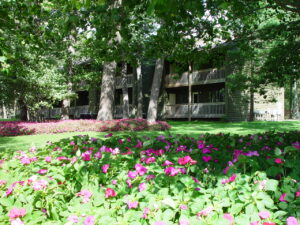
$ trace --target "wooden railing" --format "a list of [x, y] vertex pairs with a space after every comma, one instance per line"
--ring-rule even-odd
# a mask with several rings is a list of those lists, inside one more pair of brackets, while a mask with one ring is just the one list
[[[117, 89], [122, 88], [122, 77], [120, 76], [116, 76], [115, 85]], [[133, 74], [128, 74], [127, 77], [127, 87], [132, 87], [133, 83]]]
[[[192, 85], [201, 84], [214, 83], [225, 82], [226, 74], [226, 70], [224, 69], [205, 69], [207, 70], [194, 71], [191, 75], [191, 83]], [[165, 82], [166, 86], [174, 87], [179, 86], [188, 86], [188, 73], [184, 72], [180, 77], [176, 74], [170, 74], [166, 76], [166, 78]]]
[[[224, 116], [225, 114], [225, 105], [224, 101], [219, 103], [195, 103], [191, 105], [191, 117], [194, 118], [220, 118]], [[169, 118], [188, 118], [188, 112], [189, 114], [188, 108], [188, 104], [178, 104], [174, 105], [169, 105], [165, 106], [166, 117]]]

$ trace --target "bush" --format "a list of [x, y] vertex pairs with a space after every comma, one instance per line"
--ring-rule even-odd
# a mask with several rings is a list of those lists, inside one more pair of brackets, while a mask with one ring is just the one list
[[154, 138], [135, 136], [115, 136], [111, 133], [103, 140], [81, 135], [55, 143], [51, 143], [43, 149], [31, 149], [13, 153], [0, 153], [0, 212], [0, 224], [21, 224], [22, 220], [26, 224], [73, 224], [78, 222], [82, 224], [165, 224], [169, 225], [180, 224], [270, 224], [298, 224], [296, 217], [300, 219], [300, 186], [298, 182], [300, 175], [300, 151], [299, 132], [277, 133], [270, 132], [263, 134], [242, 136], [225, 134], [211, 135], [202, 135], [197, 139], [184, 136], [167, 137], [159, 136]]
[[79, 131], [94, 131], [98, 132], [111, 131], [132, 131], [155, 130], [167, 130], [171, 127], [165, 122], [159, 121], [152, 123], [148, 123], [147, 120], [141, 119], [121, 119], [119, 120], [106, 121], [88, 120], [72, 120], [54, 121], [50, 121], [41, 123], [33, 122], [26, 122], [14, 121], [6, 122], [0, 121], [0, 136], [15, 136], [24, 135], [52, 133], [74, 132]]

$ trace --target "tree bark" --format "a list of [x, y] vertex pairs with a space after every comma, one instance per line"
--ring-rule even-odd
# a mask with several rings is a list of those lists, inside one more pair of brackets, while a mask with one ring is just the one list
[[299, 108], [299, 101], [298, 84], [298, 80], [296, 79], [293, 80], [293, 85], [292, 90], [293, 94], [292, 111], [292, 119], [300, 119]]
[[152, 85], [151, 92], [150, 100], [148, 108], [147, 119], [148, 122], [155, 122], [157, 118], [157, 114], [158, 100], [160, 89], [163, 72], [164, 63], [164, 59], [163, 58], [159, 58], [156, 62], [154, 76]]
[[97, 120], [101, 120], [103, 121], [108, 120], [112, 120], [113, 118], [113, 113], [114, 95], [115, 81], [115, 77], [116, 67], [117, 65], [115, 61], [111, 62], [107, 62], [104, 64], [101, 88], [100, 102]]
[[26, 104], [23, 100], [21, 100], [19, 101], [20, 109], [20, 117], [21, 121], [28, 121], [28, 108]]
[[123, 113], [123, 119], [125, 119], [129, 118], [129, 97], [128, 93], [127, 76], [127, 64], [128, 63], [124, 62], [122, 64], [121, 76], [122, 82], [121, 81], [122, 86], [123, 102], [123, 107], [122, 105]]
[[142, 73], [140, 61], [137, 68], [136, 67], [137, 81], [137, 118], [143, 118], [143, 90], [142, 77]]
[[68, 80], [67, 91], [67, 95], [65, 99], [63, 99], [62, 108], [61, 119], [64, 120], [70, 119], [70, 112], [71, 100], [71, 96], [73, 92], [73, 87], [72, 78], [74, 74], [73, 61], [73, 56], [75, 53], [75, 48], [73, 47], [75, 43], [75, 36], [71, 34], [69, 37], [70, 44], [68, 48], [68, 52], [69, 56], [68, 61], [67, 80]]
[[188, 121], [191, 121], [192, 107], [191, 108], [192, 100], [192, 76], [191, 78], [192, 69], [191, 65], [189, 62], [188, 73], [188, 92], [189, 90], [188, 97]]
[[250, 122], [254, 121], [254, 93], [251, 89], [250, 91], [250, 103], [249, 116], [249, 120]]
[[8, 118], [7, 115], [7, 110], [5, 105], [3, 101], [2, 103], [2, 107], [3, 119], [7, 119]]

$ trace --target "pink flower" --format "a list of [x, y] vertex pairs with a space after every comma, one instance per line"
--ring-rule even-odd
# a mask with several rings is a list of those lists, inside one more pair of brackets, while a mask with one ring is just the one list
[[96, 159], [101, 159], [102, 157], [102, 153], [99, 151], [95, 153], [94, 156]]
[[148, 181], [155, 178], [155, 175], [151, 174], [147, 176], [146, 179]]
[[288, 201], [284, 199], [286, 195], [286, 193], [283, 193], [280, 198], [279, 201], [283, 202], [287, 202]]
[[229, 221], [229, 225], [232, 225], [234, 222], [234, 218], [231, 214], [227, 213], [226, 213], [223, 215], [224, 219], [225, 219]]
[[85, 219], [84, 224], [85, 225], [94, 225], [95, 224], [95, 220], [96, 220], [94, 216], [89, 216]]
[[262, 219], [266, 219], [270, 217], [270, 213], [267, 211], [263, 211], [259, 212], [259, 217]]
[[117, 184], [117, 180], [112, 180], [112, 184], [115, 185]]
[[110, 166], [109, 164], [106, 164], [102, 166], [102, 171], [103, 173], [107, 173]]
[[11, 220], [14, 219], [25, 216], [26, 214], [26, 209], [24, 208], [19, 208], [21, 209], [16, 208], [12, 208], [10, 211], [8, 216], [9, 216]]
[[46, 162], [50, 163], [52, 160], [51, 156], [47, 156], [46, 158], [45, 156], [45, 162]]
[[11, 221], [10, 225], [24, 225], [23, 221], [19, 218], [16, 219]]
[[190, 159], [191, 160], [193, 159], [189, 156], [184, 156], [183, 158], [179, 158], [178, 160], [178, 164], [183, 165], [187, 165], [185, 164], [189, 163]]
[[287, 220], [287, 225], [299, 225], [299, 224], [296, 218], [294, 217], [288, 217]]
[[129, 171], [128, 173], [128, 177], [132, 179], [135, 179], [137, 176], [139, 174], [135, 171]]
[[0, 187], [5, 185], [7, 182], [8, 181], [2, 180], [0, 180]]
[[283, 163], [283, 160], [280, 158], [276, 158], [274, 161], [276, 162], [274, 163], [281, 164]]
[[150, 157], [146, 159], [145, 162], [147, 164], [154, 163], [156, 161], [155, 157]]
[[21, 159], [21, 163], [24, 165], [29, 165], [31, 163], [30, 158], [26, 157], [22, 157]]
[[71, 215], [68, 217], [68, 221], [69, 221], [73, 223], [78, 223], [79, 221], [78, 217], [75, 215]]
[[82, 159], [85, 161], [90, 161], [91, 159], [91, 152], [89, 151], [85, 151], [87, 152], [82, 153]]
[[112, 188], [107, 188], [105, 192], [105, 196], [106, 198], [115, 197], [116, 195], [116, 194], [115, 190], [111, 189]]
[[76, 194], [77, 197], [82, 196], [83, 196], [83, 203], [85, 203], [89, 202], [90, 199], [92, 195], [92, 194], [93, 193], [88, 190], [82, 190]]
[[174, 164], [170, 161], [168, 160], [167, 160], [161, 165], [164, 166], [169, 166]]
[[166, 174], [167, 175], [171, 176], [175, 176], [181, 171], [173, 167], [168, 167], [164, 169], [164, 171]]
[[[298, 191], [295, 193], [295, 197], [300, 197], [300, 191]], [[0, 186], [1, 186], [1, 185], [0, 184]]]
[[143, 213], [143, 218], [146, 219], [148, 215], [149, 211], [149, 208], [144, 208]]
[[37, 172], [42, 175], [47, 173], [48, 170], [46, 169], [41, 169]]
[[144, 191], [146, 188], [146, 183], [140, 183], [139, 186], [139, 192]]
[[209, 207], [197, 213], [198, 218], [199, 217], [202, 216], [206, 216], [212, 212], [214, 208], [213, 207]]
[[138, 201], [130, 202], [131, 201], [127, 202], [128, 208], [130, 209], [139, 207], [138, 206]]
[[146, 172], [147, 174], [148, 169], [147, 171], [147, 168], [144, 167], [140, 164], [136, 164], [135, 167], [136, 170], [140, 176], [143, 176]]
[[212, 157], [210, 156], [203, 156], [202, 159], [204, 162], [208, 162], [212, 160]]
[[48, 184], [48, 183], [47, 181], [42, 179], [43, 180], [34, 181], [33, 184], [33, 189], [37, 191], [37, 190], [41, 190], [46, 188]]
[[206, 168], [202, 170], [204, 171], [203, 172], [207, 174], [208, 172], [209, 174], [209, 170]]
[[236, 174], [233, 174], [229, 179], [228, 181], [230, 182], [234, 182], [236, 178]]
[[181, 206], [180, 204], [180, 209], [183, 210], [187, 210], [188, 206], [187, 208], [187, 205], [182, 204]]
[[183, 219], [179, 221], [179, 225], [189, 225], [189, 221], [185, 219]]
[[110, 133], [106, 135], [105, 134], [105, 138], [112, 137], [113, 135], [114, 134]]
[[259, 221], [254, 221], [256, 222], [251, 222], [250, 225], [260, 225]]

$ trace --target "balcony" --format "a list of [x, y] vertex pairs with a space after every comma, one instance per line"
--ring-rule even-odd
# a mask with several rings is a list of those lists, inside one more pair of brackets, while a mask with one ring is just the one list
[[[191, 75], [191, 85], [199, 85], [203, 84], [220, 83], [225, 82], [226, 74], [226, 70], [224, 69], [205, 69], [207, 70], [194, 71]], [[188, 86], [188, 72], [184, 72], [181, 76], [182, 77], [178, 77], [178, 75], [174, 74], [170, 74], [166, 76], [165, 82], [165, 86], [169, 88], [183, 86]]]
[[[191, 118], [221, 118], [225, 116], [225, 104], [224, 102], [221, 102], [217, 103], [197, 103], [191, 104]], [[169, 105], [165, 106], [166, 119], [167, 118], [188, 118], [188, 104], [177, 104], [175, 105]]]
[[[120, 76], [116, 76], [115, 79], [116, 79], [115, 82], [116, 89], [121, 89], [122, 87], [122, 77]], [[127, 87], [132, 87], [133, 85], [133, 74], [127, 74]]]

